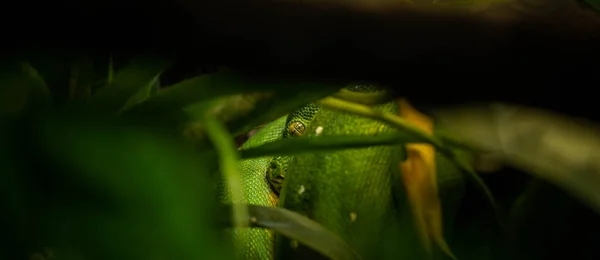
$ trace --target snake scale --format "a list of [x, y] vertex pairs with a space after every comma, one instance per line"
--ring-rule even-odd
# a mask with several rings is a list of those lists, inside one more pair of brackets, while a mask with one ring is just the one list
[[[293, 157], [267, 157], [243, 160], [240, 164], [246, 203], [275, 207], [282, 207], [302, 214], [318, 222], [335, 233], [349, 244], [365, 259], [408, 259], [423, 258], [427, 256], [419, 243], [409, 211], [405, 196], [399, 195], [402, 188], [398, 164], [406, 158], [402, 145], [392, 146], [379, 146], [330, 152], [301, 154]], [[263, 127], [243, 145], [241, 150], [284, 138], [293, 138], [297, 136], [370, 135], [393, 133], [399, 131], [379, 121], [319, 107], [315, 104], [309, 104]], [[270, 230], [253, 228], [231, 230], [241, 259], [309, 259], [322, 257], [294, 241], [274, 235]], [[438, 153], [436, 157], [439, 190], [443, 209], [445, 226], [451, 226], [453, 216], [458, 207], [464, 188], [464, 179], [459, 171], [444, 157]], [[397, 114], [398, 108], [396, 101], [374, 106], [377, 111]], [[366, 86], [354, 86], [346, 89], [358, 93], [376, 92], [378, 88]], [[228, 193], [224, 192], [223, 200], [230, 201]], [[450, 230], [446, 229], [446, 236], [450, 236]]]

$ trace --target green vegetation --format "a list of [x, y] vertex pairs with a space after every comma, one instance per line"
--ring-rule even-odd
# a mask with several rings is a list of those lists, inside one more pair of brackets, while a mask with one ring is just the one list
[[[91, 59], [50, 66], [39, 61], [6, 61], [0, 69], [0, 124], [0, 173], [3, 244], [0, 248], [0, 259], [224, 259], [247, 258], [305, 259], [315, 257], [338, 259], [547, 259], [551, 257], [594, 259], [600, 254], [594, 243], [600, 234], [600, 222], [594, 210], [600, 209], [595, 150], [600, 148], [600, 136], [589, 123], [575, 124], [570, 119], [527, 108], [503, 107], [488, 111], [481, 107], [435, 111], [436, 133], [431, 136], [397, 114], [397, 100], [386, 92], [366, 93], [316, 82], [253, 80], [224, 69], [158, 88], [162, 74], [170, 69], [172, 63], [147, 57], [116, 63], [109, 57], [101, 61]], [[452, 252], [422, 245], [398, 165], [407, 158], [404, 147], [406, 143], [427, 143], [436, 147], [437, 177], [443, 220], [444, 239]], [[481, 151], [497, 153], [510, 167], [485, 175], [477, 172]], [[238, 150], [233, 138], [263, 124], [267, 124]], [[286, 175], [279, 194], [273, 194], [268, 177], [278, 178]], [[514, 130], [533, 120], [538, 123], [530, 132]], [[282, 172], [267, 174], [275, 157]], [[499, 140], [494, 133], [500, 132], [505, 139]], [[550, 125], [554, 135], [546, 135]], [[496, 117], [506, 121], [489, 121]], [[521, 113], [513, 117], [515, 108]]]

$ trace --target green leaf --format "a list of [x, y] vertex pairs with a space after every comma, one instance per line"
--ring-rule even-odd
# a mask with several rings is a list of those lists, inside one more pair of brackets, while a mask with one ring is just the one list
[[[259, 92], [251, 94], [230, 96], [218, 99], [208, 102], [197, 103], [185, 110], [192, 122], [194, 118], [207, 114], [210, 114], [224, 121], [234, 136], [245, 133], [257, 126], [274, 120], [304, 106], [309, 103], [324, 97], [338, 90], [338, 87], [332, 86], [323, 86], [321, 89], [308, 92], [304, 90], [292, 90], [284, 92], [264, 93]], [[193, 124], [194, 132], [201, 132], [201, 126]]]
[[257, 104], [272, 97], [272, 94], [263, 92], [254, 93], [221, 97], [207, 101], [195, 103], [192, 105], [185, 108], [184, 110], [191, 122], [192, 121], [200, 120], [204, 117], [209, 116], [217, 118], [221, 121], [230, 121], [245, 115], [256, 108]]
[[500, 155], [504, 162], [508, 164], [554, 184], [564, 189], [600, 213], [600, 166], [596, 151], [600, 148], [600, 135], [595, 124], [558, 115], [545, 111], [524, 107], [498, 104], [466, 107], [436, 111], [435, 115], [446, 130], [470, 145], [480, 150], [492, 152]]
[[129, 109], [134, 106], [142, 102], [148, 98], [154, 93], [157, 92], [154, 90], [158, 87], [159, 80], [158, 76], [157, 76], [149, 84], [138, 91], [135, 95], [130, 98], [124, 106], [122, 110], [123, 111]]
[[196, 103], [212, 100], [212, 99], [229, 95], [268, 90], [271, 86], [267, 86], [260, 84], [253, 84], [234, 74], [229, 71], [222, 71], [185, 80], [158, 92], [156, 95], [129, 110], [126, 114], [135, 115], [154, 115], [162, 113], [176, 111]]
[[[92, 98], [91, 103], [92, 105], [106, 113], [116, 113], [122, 110], [128, 103], [134, 104], [144, 99], [154, 83], [159, 75], [170, 66], [170, 62], [159, 60], [155, 60], [147, 58], [139, 58], [134, 60], [126, 67], [116, 72], [113, 79], [104, 87], [98, 90]], [[141, 92], [138, 97], [135, 95]], [[134, 95], [134, 99], [130, 101]]]
[[[185, 127], [184, 132], [203, 133], [202, 125], [197, 123], [197, 119], [209, 115], [223, 121], [234, 136], [246, 132], [259, 125], [276, 119], [310, 102], [322, 98], [342, 88], [337, 86], [317, 84], [310, 82], [290, 82], [253, 79], [240, 74], [235, 74], [226, 70], [219, 72], [186, 80], [160, 91], [144, 102], [123, 113], [131, 118], [145, 118], [155, 121], [165, 121], [172, 125], [179, 125]], [[285, 87], [290, 90], [281, 91]]]
[[305, 153], [323, 152], [327, 152], [348, 149], [354, 149], [385, 145], [395, 145], [404, 144], [410, 142], [421, 141], [411, 135], [397, 134], [382, 134], [373, 136], [365, 135], [346, 135], [324, 136], [311, 136], [283, 139], [268, 143], [252, 148], [240, 150], [241, 158], [246, 159], [267, 156], [287, 156]]
[[32, 132], [37, 133], [31, 141], [42, 145], [37, 151], [45, 164], [43, 177], [48, 181], [46, 190], [52, 193], [46, 195], [44, 218], [44, 230], [53, 238], [53, 242], [74, 251], [84, 259], [171, 259], [175, 256], [179, 259], [229, 259], [230, 251], [219, 238], [219, 231], [214, 228], [214, 194], [207, 178], [209, 162], [180, 144], [178, 140], [157, 134], [150, 129], [111, 120], [88, 117], [58, 117], [33, 126]]
[[0, 113], [4, 115], [14, 115], [24, 110], [29, 111], [42, 112], [53, 106], [53, 99], [44, 81], [40, 76], [35, 69], [25, 62], [16, 63], [15, 62], [2, 69], [0, 77]]
[[395, 128], [401, 131], [404, 131], [422, 140], [419, 142], [429, 143], [433, 145], [437, 148], [444, 149], [443, 145], [441, 140], [435, 136], [431, 136], [412, 123], [392, 113], [384, 113], [374, 110], [372, 107], [358, 103], [347, 101], [333, 97], [328, 97], [316, 102], [325, 107], [342, 112], [359, 115], [368, 118], [380, 121], [386, 123]]
[[495, 215], [496, 220], [499, 225], [504, 226], [504, 220], [500, 217], [498, 207], [494, 196], [489, 188], [482, 179], [479, 175], [474, 169], [472, 165], [473, 159], [473, 152], [464, 150], [463, 149], [453, 148], [454, 149], [449, 149], [446, 153], [452, 161], [455, 166], [467, 177], [467, 179], [474, 183], [475, 185], [485, 197], [492, 209]]
[[[249, 220], [253, 227], [258, 227], [267, 228], [305, 245], [314, 250], [331, 259], [341, 259], [348, 260], [357, 259], [362, 259], [350, 246], [332, 232], [316, 222], [295, 212], [281, 208], [276, 208], [254, 205], [247, 205], [249, 212]], [[233, 225], [230, 221], [227, 225]]]
[[43, 109], [47, 109], [53, 106], [53, 99], [49, 90], [46, 85], [44, 80], [38, 73], [36, 69], [32, 67], [29, 63], [23, 62], [20, 64], [24, 79], [23, 85], [28, 87], [27, 107], [32, 109], [35, 108]]
[[[222, 173], [231, 193], [231, 198], [233, 202], [237, 202], [244, 201], [244, 195], [241, 178], [238, 167], [238, 153], [236, 152], [234, 140], [221, 123], [213, 118], [208, 117], [204, 119], [208, 137], [212, 142], [220, 157], [220, 161], [219, 165]], [[235, 204], [233, 210], [232, 220], [238, 226], [243, 227], [248, 225], [248, 213], [245, 205]]]

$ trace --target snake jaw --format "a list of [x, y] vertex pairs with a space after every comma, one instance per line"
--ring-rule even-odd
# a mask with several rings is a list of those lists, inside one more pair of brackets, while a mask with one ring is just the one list
[[270, 162], [270, 166], [267, 170], [266, 175], [267, 182], [268, 182], [271, 189], [275, 194], [279, 195], [281, 191], [285, 177], [285, 170], [283, 167], [282, 163], [278, 162], [283, 158], [279, 157]]

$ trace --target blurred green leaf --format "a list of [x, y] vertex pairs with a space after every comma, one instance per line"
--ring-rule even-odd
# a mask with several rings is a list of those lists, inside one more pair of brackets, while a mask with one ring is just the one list
[[156, 93], [156, 89], [158, 85], [159, 81], [159, 80], [158, 76], [157, 76], [146, 86], [141, 89], [133, 96], [127, 101], [122, 110], [126, 110], [142, 102], [148, 98], [154, 93]]
[[271, 86], [265, 86], [261, 84], [253, 84], [234, 74], [229, 71], [224, 70], [216, 73], [200, 76], [182, 81], [172, 86], [170, 86], [160, 91], [149, 99], [126, 112], [127, 114], [136, 115], [152, 115], [176, 111], [196, 103], [202, 102], [229, 95], [269, 90]]
[[202, 102], [195, 103], [185, 108], [184, 111], [190, 121], [194, 122], [197, 121], [201, 121], [203, 117], [209, 116], [217, 118], [221, 121], [227, 122], [242, 117], [251, 111], [255, 109], [258, 104], [263, 100], [271, 98], [274, 95], [264, 92], [259, 92], [255, 93], [235, 95], [220, 97]]
[[108, 84], [97, 91], [92, 98], [91, 104], [105, 113], [116, 113], [122, 110], [127, 105], [132, 105], [140, 102], [147, 97], [147, 94], [159, 75], [170, 66], [170, 62], [145, 58], [138, 58], [130, 63], [127, 67], [115, 72], [114, 78]]
[[35, 69], [25, 62], [14, 62], [6, 65], [0, 72], [0, 113], [7, 115], [15, 115], [23, 110], [32, 111], [44, 111], [53, 106], [53, 99], [44, 81], [40, 76]]
[[[252, 79], [243, 75], [234, 73], [226, 70], [189, 79], [161, 90], [156, 95], [124, 112], [129, 116], [150, 116], [156, 118], [160, 116], [181, 121], [188, 121], [200, 118], [208, 113], [223, 121], [234, 135], [244, 132], [260, 124], [276, 119], [305, 104], [323, 97], [340, 89], [341, 87], [323, 85], [310, 82], [289, 82]], [[180, 111], [186, 109], [185, 113]]]
[[[193, 123], [194, 119], [206, 114], [210, 114], [226, 122], [227, 127], [236, 136], [247, 132], [259, 125], [272, 121], [293, 111], [301, 107], [306, 104], [324, 97], [336, 91], [338, 87], [324, 87], [317, 91], [307, 92], [303, 90], [271, 93], [265, 92], [259, 92], [251, 94], [237, 95], [220, 98], [210, 101], [197, 103], [184, 110]], [[202, 126], [192, 123], [189, 127], [194, 133], [202, 133]]]
[[494, 196], [489, 188], [473, 167], [473, 154], [471, 151], [467, 151], [460, 149], [455, 148], [448, 151], [452, 154], [451, 158], [454, 164], [457, 165], [459, 170], [463, 172], [467, 179], [474, 183], [478, 190], [482, 193], [489, 204], [494, 215], [496, 221], [498, 225], [504, 227], [505, 223], [504, 219], [500, 216], [500, 212], [497, 205], [496, 200]]
[[[219, 166], [222, 173], [231, 193], [232, 202], [237, 202], [244, 201], [244, 195], [241, 178], [238, 167], [239, 156], [235, 148], [236, 146], [233, 138], [227, 131], [221, 123], [215, 119], [210, 117], [207, 117], [203, 119], [207, 130], [207, 134], [219, 154], [220, 160]], [[232, 218], [236, 226], [244, 227], [248, 225], [248, 212], [245, 205], [238, 204], [234, 204]]]
[[[247, 205], [249, 212], [249, 220], [253, 227], [259, 227], [271, 229], [280, 234], [305, 245], [331, 259], [358, 259], [363, 259], [350, 246], [332, 232], [316, 222], [295, 212], [285, 209], [254, 205]], [[229, 221], [229, 225], [234, 224]]]
[[494, 105], [466, 107], [436, 111], [435, 115], [446, 130], [478, 149], [495, 153], [501, 156], [506, 163], [552, 183], [568, 191], [588, 205], [600, 212], [600, 159], [596, 152], [600, 147], [600, 136], [597, 126], [588, 122], [576, 120], [535, 109], [508, 105], [494, 104]]
[[27, 80], [24, 79], [23, 86], [28, 87], [27, 107], [43, 109], [47, 109], [53, 106], [53, 99], [49, 90], [46, 85], [44, 80], [38, 73], [36, 69], [32, 67], [29, 63], [24, 62], [20, 64], [23, 74], [23, 75]]
[[86, 259], [229, 259], [230, 254], [223, 241], [219, 239], [218, 231], [213, 228], [216, 215], [214, 208], [216, 194], [212, 193], [206, 162], [175, 140], [155, 133], [151, 130], [120, 122], [86, 117], [57, 117], [34, 127], [34, 141], [41, 143], [42, 158], [47, 162], [45, 167], [51, 193], [48, 197], [45, 227], [54, 237], [56, 242], [63, 247], [74, 250]]

